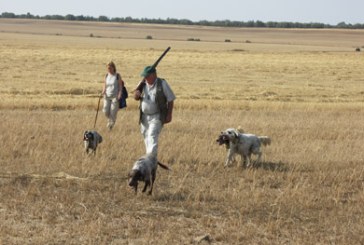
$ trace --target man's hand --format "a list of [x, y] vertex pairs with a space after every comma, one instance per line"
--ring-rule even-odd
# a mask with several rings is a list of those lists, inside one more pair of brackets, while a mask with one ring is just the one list
[[166, 117], [164, 124], [170, 123], [172, 120], [172, 114], [168, 114]]
[[172, 120], [172, 115], [174, 103], [174, 101], [170, 101], [167, 106], [168, 108], [167, 114], [164, 124], [170, 123]]
[[141, 96], [141, 92], [139, 90], [135, 90], [134, 93], [134, 99], [136, 100], [140, 100]]

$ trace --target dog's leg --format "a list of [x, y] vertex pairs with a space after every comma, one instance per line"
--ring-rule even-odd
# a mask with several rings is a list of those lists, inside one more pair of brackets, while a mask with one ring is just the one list
[[145, 185], [142, 191], [143, 192], [145, 192], [148, 186], [150, 186], [151, 182], [151, 170], [148, 170], [144, 178]]
[[142, 191], [143, 192], [145, 192], [147, 188], [150, 184], [150, 180], [146, 180], [145, 183], [144, 187]]
[[229, 158], [227, 155], [225, 162], [224, 167], [228, 167], [229, 165]]
[[137, 182], [134, 188], [135, 192], [135, 196], [137, 194], [138, 184], [138, 182]]
[[152, 178], [150, 190], [148, 193], [150, 196], [152, 194], [153, 186], [154, 186], [154, 182], [156, 178], [156, 171], [152, 171]]
[[247, 163], [247, 159], [246, 155], [242, 154], [241, 155], [241, 167], [244, 168], [245, 168]]
[[262, 152], [260, 147], [256, 147], [252, 149], [251, 153], [258, 156], [257, 157], [257, 158], [255, 162], [253, 163], [260, 163], [262, 155]]
[[232, 163], [236, 163], [236, 155], [235, 153], [232, 157], [231, 161]]
[[246, 167], [250, 167], [251, 161], [251, 155], [250, 154], [246, 156], [245, 155]]
[[227, 155], [224, 167], [228, 167], [231, 163], [234, 153], [231, 148], [230, 148], [227, 153]]
[[260, 150], [257, 154], [258, 156], [256, 162], [257, 163], [259, 163], [261, 159], [262, 153]]

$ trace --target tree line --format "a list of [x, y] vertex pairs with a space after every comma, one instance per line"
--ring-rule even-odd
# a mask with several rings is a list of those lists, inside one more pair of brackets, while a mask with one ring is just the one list
[[44, 15], [46, 16], [33, 15], [29, 13], [23, 14], [18, 15], [13, 13], [7, 12], [3, 12], [0, 16], [0, 18], [10, 18], [33, 19], [59, 20], [76, 21], [90, 21], [109, 22], [132, 23], [168, 24], [185, 25], [215, 26], [218, 27], [245, 27], [268, 28], [311, 28], [318, 29], [331, 28], [354, 29], [364, 29], [364, 23], [351, 24], [349, 23], [341, 22], [335, 25], [314, 22], [312, 23], [288, 22], [279, 22], [271, 21], [265, 22], [257, 20], [258, 21], [237, 21], [223, 20], [209, 21], [205, 20], [197, 21], [193, 21], [186, 19], [180, 19], [170, 18], [164, 19], [144, 18], [120, 17], [116, 17], [110, 18], [106, 16], [102, 16], [96, 17], [80, 15], [73, 15], [69, 14], [64, 16], [60, 15]]

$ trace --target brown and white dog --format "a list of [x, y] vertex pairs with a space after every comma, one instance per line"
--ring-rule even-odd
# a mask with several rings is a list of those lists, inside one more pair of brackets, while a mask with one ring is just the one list
[[96, 150], [98, 145], [99, 144], [103, 141], [102, 137], [98, 132], [94, 131], [86, 130], [84, 133], [83, 138], [84, 146], [86, 153], [89, 153], [90, 150], [93, 154], [96, 154]]
[[140, 181], [141, 181], [145, 183], [142, 193], [146, 191], [148, 186], [150, 186], [150, 189], [148, 193], [150, 196], [152, 193], [154, 182], [156, 178], [156, 174], [158, 165], [162, 167], [163, 169], [170, 170], [169, 167], [163, 164], [158, 161], [155, 155], [151, 154], [147, 154], [136, 161], [131, 171], [129, 172], [128, 177], [129, 180], [128, 183], [130, 187], [134, 188], [136, 194], [137, 193], [138, 183]]
[[230, 165], [234, 159], [234, 154], [239, 154], [241, 157], [241, 164], [243, 167], [245, 163], [248, 168], [251, 163], [251, 154], [258, 155], [256, 162], [260, 161], [262, 153], [261, 149], [261, 145], [267, 146], [271, 144], [271, 139], [267, 136], [257, 136], [253, 134], [240, 133], [239, 131], [233, 128], [228, 128], [219, 135], [217, 141], [220, 145], [224, 144], [228, 150], [225, 163], [225, 167]]

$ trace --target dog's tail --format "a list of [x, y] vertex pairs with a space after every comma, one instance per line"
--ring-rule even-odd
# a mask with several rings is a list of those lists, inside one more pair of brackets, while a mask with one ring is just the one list
[[265, 146], [270, 145], [271, 143], [271, 139], [267, 136], [258, 136], [259, 139], [262, 145], [263, 144]]
[[158, 161], [159, 162], [157, 162], [159, 166], [160, 166], [164, 169], [166, 170], [170, 170], [170, 168], [162, 163]]

